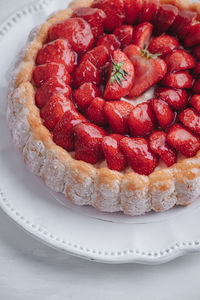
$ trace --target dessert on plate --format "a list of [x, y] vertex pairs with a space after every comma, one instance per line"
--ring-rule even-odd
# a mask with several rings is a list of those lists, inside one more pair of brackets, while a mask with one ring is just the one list
[[78, 205], [91, 205], [102, 212], [116, 212], [121, 211], [130, 216], [142, 215], [152, 210], [159, 212], [167, 210], [177, 205], [187, 206], [200, 197], [200, 16], [200, 4], [187, 1], [172, 0], [79, 0], [71, 3], [68, 8], [54, 14], [38, 29], [31, 34], [28, 45], [21, 55], [14, 71], [10, 85], [7, 108], [7, 119], [14, 143], [23, 156], [26, 164], [33, 173], [41, 177], [48, 187], [57, 192], [63, 193], [67, 199]]

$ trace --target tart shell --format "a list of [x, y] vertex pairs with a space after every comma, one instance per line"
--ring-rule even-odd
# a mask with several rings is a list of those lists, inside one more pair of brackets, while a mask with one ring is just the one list
[[[87, 163], [75, 160], [72, 156], [53, 142], [50, 132], [43, 126], [40, 116], [39, 110], [35, 104], [35, 93], [32, 81], [32, 73], [35, 66], [35, 62], [37, 54], [45, 41], [50, 27], [54, 24], [71, 16], [74, 10], [81, 7], [90, 6], [93, 0], [76, 0], [69, 5], [69, 8], [58, 12], [54, 14], [38, 29], [31, 33], [28, 46], [21, 52], [20, 59], [16, 65], [10, 82], [7, 106], [7, 118], [13, 141], [16, 147], [23, 154], [25, 165], [36, 175], [41, 176], [46, 185], [54, 191], [62, 193], [72, 202], [78, 205], [90, 205], [103, 212], [115, 212], [122, 211], [126, 214], [132, 216], [142, 215], [152, 210], [158, 212], [167, 210], [177, 205], [188, 205], [197, 199], [200, 195], [200, 152], [194, 157], [190, 159], [186, 159], [168, 168], [153, 172], [150, 176], [142, 176], [133, 172], [125, 174], [113, 171], [107, 168], [97, 168]], [[200, 19], [200, 3], [192, 3], [187, 0], [162, 0], [161, 3], [169, 3], [174, 5], [181, 9], [186, 9], [198, 11], [198, 19]]]

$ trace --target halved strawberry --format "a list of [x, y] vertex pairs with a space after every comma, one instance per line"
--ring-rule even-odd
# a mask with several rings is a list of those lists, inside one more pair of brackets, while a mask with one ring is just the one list
[[196, 75], [200, 75], [200, 62], [197, 62], [196, 66], [194, 70], [194, 72]]
[[129, 97], [137, 97], [159, 81], [164, 77], [167, 71], [167, 67], [165, 62], [161, 59], [155, 57], [157, 56], [151, 55], [146, 49], [142, 50], [138, 46], [134, 45], [128, 45], [124, 50], [124, 52], [132, 62], [134, 66], [135, 70], [135, 77], [133, 86], [129, 94]]
[[170, 106], [171, 107], [176, 110], [182, 110], [186, 107], [188, 103], [189, 95], [186, 90], [182, 89], [177, 89], [161, 87], [161, 88], [156, 89], [155, 94], [156, 98], [159, 98], [168, 103]]
[[58, 39], [64, 39], [68, 40], [73, 50], [79, 54], [84, 52], [90, 50], [94, 42], [94, 37], [89, 24], [82, 18], [69, 18], [65, 20], [56, 24], [50, 28], [49, 33], [49, 40], [52, 41]]
[[160, 99], [151, 99], [151, 101], [150, 102], [154, 111], [159, 124], [164, 129], [171, 125], [173, 122], [175, 118], [175, 115], [167, 103]]
[[102, 35], [103, 33], [103, 26], [106, 16], [103, 10], [96, 8], [87, 7], [83, 7], [75, 10], [73, 14], [73, 17], [80, 17], [87, 21], [90, 25], [91, 29], [95, 39]]
[[193, 91], [193, 94], [200, 94], [200, 79], [197, 79], [194, 84], [192, 91]]
[[194, 57], [198, 60], [200, 60], [200, 45], [199, 45], [194, 48], [192, 53]]
[[81, 123], [74, 128], [75, 138], [75, 159], [84, 161], [88, 163], [94, 164], [102, 160], [104, 156], [102, 148], [102, 141], [105, 136], [106, 136], [106, 132], [104, 130], [97, 126], [93, 124], [87, 123]]
[[58, 122], [63, 116], [66, 111], [72, 110], [76, 111], [75, 107], [71, 100], [68, 99], [64, 97], [64, 95], [57, 93], [59, 94], [53, 94], [52, 96], [42, 109], [41, 108], [40, 115], [44, 122], [44, 124], [49, 130], [53, 130]]
[[76, 69], [74, 73], [73, 79], [74, 81], [74, 86], [77, 88], [81, 86], [83, 84], [87, 82], [90, 82], [96, 85], [99, 85], [102, 81], [101, 73], [91, 62], [87, 60], [79, 65]]
[[87, 122], [87, 121], [84, 116], [83, 116], [75, 111], [71, 110], [66, 112], [57, 124], [53, 132], [53, 139], [54, 143], [68, 151], [73, 151], [74, 149], [75, 144], [74, 133], [74, 127], [82, 122]]
[[180, 44], [179, 43], [174, 37], [170, 36], [165, 34], [157, 37], [152, 40], [149, 45], [148, 48], [149, 51], [154, 54], [158, 53], [164, 56], [170, 53], [178, 48]]
[[194, 68], [195, 64], [195, 60], [194, 59], [190, 54], [185, 51], [181, 49], [179, 49], [169, 54], [165, 59], [168, 68], [168, 72], [180, 71]]
[[160, 131], [156, 131], [149, 136], [149, 144], [151, 149], [154, 153], [158, 154], [160, 158], [164, 161], [167, 166], [169, 167], [174, 164], [175, 164], [177, 160], [177, 156], [176, 152], [172, 147], [168, 145], [166, 140], [167, 138], [167, 134], [164, 132]]
[[105, 105], [106, 101], [103, 99], [98, 97], [94, 99], [93, 99], [91, 103], [87, 109], [85, 114], [86, 118], [92, 122], [93, 123], [99, 126], [103, 126], [107, 125], [107, 121], [104, 110]]
[[123, 101], [108, 101], [110, 102], [106, 102], [106, 104], [104, 108], [105, 114], [110, 126], [113, 131], [113, 132], [121, 134], [127, 134], [128, 132], [128, 119], [134, 107], [130, 103]]
[[104, 28], [106, 32], [111, 32], [121, 25], [122, 25], [125, 19], [125, 15], [124, 4], [123, 0], [108, 0], [110, 1], [104, 0], [95, 0], [92, 5], [92, 7], [95, 7], [101, 9], [105, 12], [106, 16], [104, 23]]
[[193, 95], [190, 100], [190, 104], [195, 108], [198, 113], [200, 113], [200, 95], [196, 94], [197, 95]]
[[113, 52], [113, 54], [112, 63], [110, 67], [109, 77], [108, 82], [106, 86], [104, 94], [104, 98], [110, 100], [116, 100], [127, 95], [130, 91], [133, 85], [134, 77], [134, 67], [132, 63], [128, 58], [122, 51], [118, 50], [117, 50]]
[[121, 44], [122, 49], [123, 48], [128, 45], [132, 42], [133, 32], [134, 31], [132, 26], [128, 25], [121, 25], [121, 26], [116, 29], [115, 29], [114, 33], [115, 37], [116, 35]]
[[141, 48], [145, 48], [148, 44], [150, 40], [152, 33], [153, 29], [153, 25], [152, 24], [148, 22], [143, 22], [145, 23], [141, 23], [134, 28], [133, 37], [133, 44], [136, 45]]
[[113, 34], [108, 34], [103, 36], [97, 41], [96, 46], [104, 45], [107, 49], [110, 56], [115, 50], [119, 49], [121, 45], [117, 37]]
[[78, 89], [73, 92], [73, 99], [76, 104], [77, 104], [78, 108], [82, 111], [86, 110], [89, 106], [93, 99], [100, 96], [99, 88], [92, 83], [85, 83], [78, 88]]
[[124, 0], [125, 16], [125, 23], [130, 24], [134, 24], [139, 14], [142, 7], [142, 0]]
[[72, 72], [75, 68], [77, 63], [77, 57], [70, 47], [68, 41], [62, 39], [58, 39], [54, 41], [43, 46], [43, 48], [39, 50], [36, 61], [38, 65], [40, 65], [48, 63], [57, 63], [64, 64], [68, 72]]
[[138, 23], [141, 23], [147, 21], [151, 21], [156, 14], [158, 10], [160, 5], [160, 1], [158, 0], [143, 0], [143, 4], [138, 18]]
[[158, 164], [158, 160], [157, 156], [150, 148], [147, 140], [143, 138], [132, 138], [124, 137], [120, 142], [120, 148], [123, 153], [134, 171], [142, 175], [146, 175], [147, 176], [151, 174], [157, 166]]
[[181, 72], [171, 73], [167, 73], [161, 82], [161, 84], [166, 86], [174, 88], [183, 89], [187, 88], [189, 89], [192, 87], [193, 83], [193, 79], [191, 75], [186, 71], [179, 71]]
[[131, 113], [128, 121], [130, 130], [132, 136], [145, 136], [152, 132], [155, 129], [156, 121], [155, 115], [150, 104], [148, 103], [141, 103], [136, 106]]
[[192, 108], [187, 108], [186, 110], [182, 111], [180, 115], [179, 116], [179, 120], [188, 128], [195, 133], [199, 135], [200, 135], [200, 115]]
[[195, 156], [197, 152], [200, 148], [200, 142], [199, 138], [188, 129], [182, 125], [176, 124], [170, 128], [168, 133], [167, 136], [167, 143], [169, 144], [179, 152], [183, 154], [183, 155], [187, 157], [191, 157]]
[[108, 51], [106, 47], [102, 45], [101, 45], [94, 48], [88, 52], [83, 55], [80, 60], [79, 63], [80, 64], [84, 62], [84, 64], [87, 60], [89, 61], [95, 66], [98, 68], [104, 67], [110, 60], [109, 52]]
[[109, 136], [107, 136], [103, 138], [102, 145], [103, 151], [106, 158], [108, 168], [112, 170], [119, 171], [119, 172], [126, 168], [127, 162], [125, 156], [124, 156], [119, 147], [119, 143], [124, 137], [124, 136], [116, 134], [112, 134]]
[[71, 90], [70, 86], [66, 85], [62, 80], [56, 77], [52, 78], [51, 78], [42, 85], [36, 92], [35, 98], [36, 102], [36, 105], [41, 108], [41, 106], [42, 108], [54, 93], [60, 93], [64, 95], [68, 99], [71, 94]]
[[173, 5], [169, 4], [164, 4], [162, 5], [161, 5], [158, 11], [158, 12], [153, 19], [154, 27], [154, 31], [156, 35], [161, 35], [162, 33], [166, 33], [171, 25], [172, 25], [179, 11], [177, 7]]
[[195, 46], [199, 44], [200, 42], [200, 24], [199, 22], [191, 26], [189, 31], [184, 40], [184, 45], [186, 48], [190, 48]]
[[53, 63], [48, 63], [46, 64], [37, 66], [34, 70], [33, 73], [33, 79], [35, 84], [37, 88], [41, 87], [43, 84], [51, 78], [54, 77], [58, 77], [68, 85], [71, 85], [71, 77], [65, 66], [63, 64]]

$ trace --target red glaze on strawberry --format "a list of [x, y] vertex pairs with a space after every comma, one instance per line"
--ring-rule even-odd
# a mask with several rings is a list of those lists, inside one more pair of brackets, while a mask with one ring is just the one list
[[143, 138], [132, 138], [124, 137], [120, 142], [120, 148], [123, 153], [134, 171], [142, 175], [146, 175], [147, 176], [151, 174], [157, 166], [158, 164], [158, 160], [157, 156], [150, 148], [147, 140]]
[[142, 0], [124, 0], [125, 16], [125, 23], [130, 24], [134, 24], [141, 10], [142, 6]]
[[61, 94], [53, 94], [53, 95], [41, 110], [40, 113], [40, 115], [44, 122], [44, 124], [49, 130], [53, 130], [58, 122], [63, 116], [66, 111], [72, 110], [76, 111], [75, 107], [71, 100], [70, 100], [66, 98]]
[[148, 22], [143, 22], [145, 23], [141, 23], [134, 28], [133, 37], [133, 44], [136, 45], [141, 48], [145, 48], [148, 44], [150, 40], [152, 33], [153, 29], [153, 25], [152, 24]]
[[90, 26], [84, 19], [80, 18], [69, 18], [65, 20], [54, 25], [49, 31], [49, 37], [50, 41], [52, 41], [58, 39], [64, 39], [68, 40], [68, 41], [72, 47], [73, 50], [79, 54], [84, 52], [90, 50], [92, 46], [94, 43], [94, 37]]
[[187, 108], [186, 110], [182, 111], [180, 115], [179, 116], [179, 120], [188, 128], [195, 133], [199, 135], [200, 135], [200, 115], [192, 108]]
[[151, 21], [156, 14], [158, 10], [160, 5], [160, 1], [158, 0], [143, 0], [143, 4], [141, 10], [141, 11], [138, 18], [138, 23], [141, 23], [147, 21]]
[[199, 44], [200, 42], [200, 23], [197, 23], [191, 26], [189, 31], [184, 40], [184, 45], [186, 48], [190, 48], [195, 46]]
[[170, 53], [178, 48], [180, 44], [179, 43], [174, 37], [167, 35], [163, 35], [155, 38], [150, 42], [148, 49], [150, 52], [154, 54], [158, 53], [164, 56]]
[[106, 136], [106, 132], [104, 130], [97, 126], [93, 124], [87, 123], [81, 123], [74, 128], [75, 138], [75, 159], [84, 161], [88, 163], [94, 164], [102, 160], [104, 156], [102, 148], [102, 141], [105, 136]]
[[108, 168], [119, 172], [125, 169], [127, 163], [126, 159], [124, 155], [121, 151], [119, 146], [119, 142], [124, 138], [124, 136], [116, 134], [112, 134], [112, 135], [104, 137], [102, 144], [103, 151], [106, 159]]
[[87, 109], [85, 114], [86, 118], [92, 122], [93, 123], [99, 126], [106, 126], [107, 124], [107, 120], [104, 111], [105, 103], [106, 103], [104, 99], [98, 97], [94, 99], [93, 99], [91, 103]]
[[94, 7], [102, 9], [105, 12], [106, 16], [104, 23], [104, 28], [106, 32], [111, 32], [124, 23], [125, 17], [124, 3], [123, 0], [108, 0], [110, 1], [104, 0], [95, 0], [92, 5]]
[[193, 95], [190, 100], [191, 107], [192, 105], [199, 114], [200, 112], [200, 95], [196, 94], [197, 95]]
[[186, 90], [182, 89], [177, 89], [161, 87], [161, 88], [156, 89], [155, 94], [156, 98], [159, 98], [166, 102], [170, 105], [170, 107], [176, 110], [182, 110], [187, 106], [188, 102], [189, 96]]
[[60, 39], [54, 41], [43, 46], [43, 47], [38, 53], [36, 61], [38, 65], [40, 65], [48, 63], [57, 63], [64, 64], [68, 72], [72, 72], [75, 68], [77, 63], [77, 59], [76, 55], [72, 50], [69, 44], [66, 40]]
[[118, 50], [117, 50], [113, 52], [113, 56], [110, 68], [108, 83], [107, 83], [104, 94], [104, 98], [110, 100], [116, 100], [127, 95], [130, 91], [133, 85], [134, 77], [134, 67], [132, 63], [128, 58], [122, 51]]
[[71, 94], [71, 90], [70, 86], [66, 85], [61, 79], [54, 77], [55, 78], [51, 78], [42, 85], [36, 92], [35, 98], [36, 102], [36, 105], [41, 108], [44, 106], [54, 93], [59, 93], [63, 94], [66, 98], [69, 98]]
[[71, 77], [69, 73], [63, 64], [53, 63], [48, 63], [46, 64], [37, 66], [34, 70], [33, 73], [33, 79], [35, 84], [37, 88], [39, 88], [47, 81], [51, 78], [56, 77], [60, 78], [61, 80], [65, 82], [66, 85], [71, 85]]
[[167, 143], [169, 144], [179, 152], [185, 156], [189, 158], [195, 156], [198, 151], [200, 148], [200, 142], [199, 138], [188, 129], [181, 125], [177, 124], [174, 124], [170, 129], [167, 135]]
[[194, 68], [194, 72], [196, 75], [200, 75], [200, 63], [199, 61], [196, 65], [195, 70]]
[[153, 19], [154, 27], [154, 31], [156, 35], [160, 35], [167, 32], [169, 28], [173, 23], [179, 11], [177, 7], [173, 5], [169, 4], [165, 4], [161, 5], [158, 11], [158, 12]]
[[200, 79], [197, 79], [194, 84], [192, 91], [193, 91], [193, 94], [200, 94]]
[[82, 63], [76, 68], [73, 79], [74, 81], [74, 86], [77, 88], [81, 86], [83, 84], [87, 82], [90, 82], [96, 85], [100, 85], [102, 81], [101, 73], [90, 61], [86, 61]]
[[167, 103], [160, 99], [151, 99], [150, 102], [155, 113], [156, 117], [158, 121], [158, 122], [162, 128], [163, 129], [165, 129], [172, 124], [175, 118], [175, 115]]
[[167, 64], [168, 72], [182, 71], [185, 70], [194, 68], [195, 64], [195, 60], [194, 59], [190, 54], [185, 51], [181, 49], [179, 49], [169, 54], [165, 59], [165, 60]]
[[148, 103], [141, 103], [136, 106], [131, 113], [129, 119], [129, 128], [132, 136], [145, 136], [149, 134], [155, 129], [156, 121], [155, 115], [150, 104]]
[[106, 47], [102, 45], [101, 45], [94, 48], [88, 52], [83, 55], [80, 60], [79, 63], [80, 64], [84, 62], [84, 64], [87, 60], [89, 61], [95, 66], [98, 68], [101, 68], [105, 66], [110, 60], [109, 52], [108, 51]]
[[70, 110], [66, 112], [57, 124], [53, 132], [53, 139], [54, 143], [68, 151], [73, 151], [74, 149], [75, 144], [74, 133], [74, 127], [82, 122], [87, 122], [87, 121], [84, 116], [83, 116], [75, 111]]
[[117, 36], [117, 37], [121, 44], [122, 49], [123, 48], [128, 45], [132, 42], [133, 32], [134, 31], [132, 26], [128, 25], [121, 25], [121, 26], [117, 28], [114, 32], [114, 35]]
[[128, 119], [134, 107], [129, 103], [124, 101], [108, 101], [110, 102], [106, 102], [104, 109], [106, 117], [110, 126], [113, 131], [113, 132], [121, 134], [127, 134], [128, 132]]
[[109, 55], [111, 55], [115, 50], [119, 49], [121, 45], [117, 37], [113, 34], [108, 34], [103, 36], [97, 41], [96, 46], [98, 46], [102, 45], [106, 47], [108, 51]]
[[179, 71], [181, 72], [173, 73], [167, 73], [161, 82], [161, 84], [172, 88], [184, 89], [186, 88], [190, 89], [192, 87], [193, 83], [193, 79], [191, 75], [188, 72], [184, 71]]
[[129, 94], [129, 97], [137, 97], [159, 81], [164, 77], [167, 71], [167, 67], [165, 62], [161, 59], [157, 58], [152, 58], [155, 56], [153, 56], [146, 50], [142, 50], [138, 46], [134, 45], [128, 45], [124, 50], [124, 52], [132, 62], [134, 66], [135, 70], [135, 77], [133, 87]]
[[198, 60], [200, 60], [200, 45], [199, 45], [194, 48], [192, 53], [194, 57]]
[[156, 131], [150, 135], [149, 138], [149, 144], [151, 149], [154, 153], [158, 154], [160, 158], [164, 161], [167, 166], [169, 167], [176, 163], [177, 161], [177, 156], [176, 152], [172, 147], [168, 145], [166, 139], [167, 139], [167, 135], [165, 132], [161, 131]]
[[102, 35], [103, 33], [103, 26], [106, 16], [103, 10], [96, 8], [87, 7], [83, 7], [75, 10], [73, 14], [73, 17], [80, 17], [87, 21], [90, 25], [91, 29], [95, 39]]
[[86, 110], [89, 106], [93, 99], [100, 96], [100, 93], [98, 87], [91, 83], [84, 83], [84, 84], [80, 86], [77, 90], [74, 91], [73, 95], [73, 99], [76, 104], [81, 111], [82, 111]]

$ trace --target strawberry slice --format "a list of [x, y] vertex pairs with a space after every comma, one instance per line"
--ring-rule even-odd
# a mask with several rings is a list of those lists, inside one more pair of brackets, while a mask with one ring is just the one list
[[53, 95], [41, 110], [40, 113], [40, 115], [44, 122], [44, 124], [49, 130], [53, 130], [58, 122], [63, 116], [66, 111], [72, 110], [76, 111], [75, 107], [71, 100], [68, 99], [64, 97], [64, 95], [57, 93], [59, 94], [53, 94]]
[[83, 7], [75, 10], [72, 16], [74, 17], [78, 17], [82, 18], [87, 21], [90, 25], [91, 29], [95, 39], [102, 35], [103, 33], [103, 26], [106, 16], [103, 10], [97, 8]]
[[42, 108], [54, 93], [59, 93], [63, 94], [66, 98], [69, 98], [71, 94], [71, 87], [67, 85], [60, 79], [56, 77], [52, 78], [51, 78], [42, 85], [37, 91], [35, 96], [36, 104], [39, 108]]
[[159, 155], [159, 157], [163, 160], [165, 164], [169, 167], [176, 163], [177, 161], [177, 156], [176, 152], [172, 147], [168, 145], [166, 139], [167, 139], [167, 135], [165, 132], [159, 131], [155, 131], [157, 132], [152, 133], [149, 138], [149, 144], [151, 149], [154, 153]]
[[156, 121], [155, 115], [150, 104], [148, 103], [141, 103], [136, 106], [131, 113], [129, 119], [129, 125], [130, 131], [132, 136], [145, 136], [149, 134], [155, 129]]
[[173, 23], [179, 11], [177, 7], [173, 5], [169, 4], [165, 4], [161, 5], [158, 11], [158, 12], [153, 19], [154, 27], [154, 32], [156, 35], [160, 35], [168, 31], [169, 28]]
[[85, 83], [78, 88], [80, 89], [78, 89], [73, 92], [73, 99], [76, 104], [77, 104], [78, 108], [82, 111], [86, 110], [89, 106], [93, 99], [100, 96], [100, 93], [98, 87], [91, 83]]
[[79, 65], [75, 70], [73, 80], [74, 78], [74, 84], [76, 88], [80, 87], [83, 84], [87, 82], [90, 82], [96, 85], [100, 85], [102, 81], [101, 73], [91, 62], [87, 60]]
[[171, 125], [173, 122], [175, 118], [175, 114], [173, 112], [170, 108], [168, 104], [160, 99], [151, 99], [151, 101], [150, 102], [155, 113], [156, 117], [158, 121], [158, 122], [162, 128], [163, 129], [164, 129]]
[[183, 126], [178, 124], [174, 124], [170, 129], [167, 135], [167, 143], [177, 150], [179, 152], [185, 156], [189, 158], [195, 156], [196, 154], [200, 148], [200, 141], [198, 137], [189, 130]]
[[199, 135], [200, 135], [200, 115], [192, 108], [187, 108], [186, 110], [182, 111], [180, 115], [179, 116], [179, 120], [188, 128], [195, 133]]
[[128, 58], [122, 51], [118, 50], [117, 50], [113, 52], [113, 54], [112, 63], [110, 67], [109, 77], [108, 82], [106, 86], [104, 94], [104, 98], [110, 100], [119, 99], [122, 97], [126, 96], [130, 91], [133, 85], [134, 77], [134, 67], [132, 63]]
[[181, 49], [179, 49], [169, 54], [165, 59], [168, 68], [168, 72], [172, 72], [185, 70], [194, 68], [195, 64], [195, 60], [194, 59], [190, 54], [183, 50]]
[[156, 14], [158, 10], [160, 5], [160, 1], [158, 0], [143, 0], [143, 4], [138, 18], [138, 23], [141, 23], [147, 21], [151, 21]]
[[53, 63], [48, 63], [46, 64], [37, 66], [34, 70], [33, 73], [33, 79], [35, 84], [37, 88], [39, 88], [47, 81], [51, 78], [55, 77], [59, 77], [62, 81], [64, 81], [66, 85], [71, 85], [71, 77], [65, 66], [63, 64]]
[[142, 0], [124, 0], [125, 16], [125, 23], [130, 24], [134, 24], [139, 14], [142, 7]]
[[170, 53], [178, 48], [180, 44], [179, 43], [174, 37], [167, 35], [163, 35], [155, 38], [150, 42], [148, 49], [150, 52], [154, 54], [158, 53], [164, 56]]
[[122, 49], [123, 48], [128, 45], [132, 42], [133, 32], [133, 27], [129, 25], [123, 25], [121, 26], [116, 29], [115, 29], [114, 33], [115, 37], [116, 35], [121, 44]]
[[95, 0], [92, 5], [92, 7], [98, 8], [103, 10], [105, 12], [106, 16], [104, 23], [104, 28], [106, 32], [111, 32], [121, 25], [122, 25], [125, 19], [125, 15], [124, 4], [123, 0], [108, 0], [110, 1], [104, 0]]
[[195, 81], [192, 91], [193, 91], [193, 94], [200, 94], [200, 79], [199, 79]]
[[182, 89], [176, 89], [161, 87], [163, 88], [160, 88], [156, 89], [155, 94], [156, 98], [159, 98], [166, 102], [170, 105], [170, 107], [176, 110], [182, 110], [187, 106], [188, 102], [189, 96], [186, 90]]
[[80, 60], [79, 64], [84, 63], [82, 62], [86, 63], [87, 60], [91, 62], [95, 67], [100, 68], [104, 67], [110, 60], [109, 52], [108, 51], [106, 47], [102, 45], [101, 45], [94, 48], [88, 52], [84, 54]]
[[68, 151], [73, 151], [75, 146], [74, 129], [74, 127], [82, 122], [87, 122], [87, 121], [84, 116], [83, 116], [75, 111], [71, 110], [68, 110], [63, 116], [57, 124], [53, 132], [53, 139], [54, 143]]
[[105, 103], [107, 102], [103, 99], [98, 97], [94, 99], [93, 99], [91, 103], [86, 111], [85, 115], [87, 119], [91, 121], [93, 123], [99, 126], [106, 126], [107, 124], [107, 120], [104, 111]]
[[191, 26], [189, 31], [184, 40], [184, 45], [186, 48], [190, 48], [195, 46], [199, 44], [200, 42], [200, 23], [197, 23]]
[[104, 156], [102, 148], [102, 141], [105, 136], [106, 136], [106, 132], [104, 130], [97, 126], [93, 124], [87, 123], [81, 123], [74, 128], [75, 138], [75, 159], [84, 161], [88, 163], [94, 164], [102, 160]]
[[167, 67], [165, 62], [162, 59], [156, 58], [156, 54], [155, 56], [150, 54], [146, 49], [142, 50], [138, 46], [134, 45], [128, 45], [124, 50], [124, 52], [132, 62], [134, 66], [135, 70], [135, 77], [133, 86], [129, 94], [129, 97], [137, 97], [159, 81], [164, 77], [167, 71]]
[[115, 50], [119, 49], [121, 45], [117, 37], [113, 34], [108, 34], [103, 36], [97, 41], [96, 46], [104, 45], [107, 49], [110, 56]]
[[152, 24], [148, 22], [145, 22], [138, 25], [134, 28], [133, 37], [133, 42], [131, 42], [141, 48], [145, 48], [149, 43], [152, 33], [153, 29], [153, 25]]
[[119, 142], [124, 138], [124, 136], [116, 134], [112, 134], [112, 135], [104, 137], [102, 142], [102, 146], [103, 150], [107, 163], [108, 168], [112, 170], [119, 171], [119, 172], [125, 169], [127, 162], [125, 157], [121, 151], [119, 146]]
[[193, 83], [193, 79], [191, 75], [186, 71], [179, 71], [181, 72], [173, 73], [167, 73], [161, 82], [161, 84], [172, 88], [183, 89], [187, 88], [189, 89], [192, 87]]
[[79, 54], [89, 50], [93, 46], [94, 42], [94, 37], [89, 24], [82, 18], [69, 18], [59, 23], [58, 23], [51, 27], [49, 31], [49, 40], [52, 41], [59, 39], [64, 39], [68, 40], [68, 41], [72, 47], [73, 50]]
[[110, 126], [113, 131], [113, 132], [121, 134], [127, 134], [128, 132], [128, 119], [133, 109], [133, 105], [130, 104], [130, 103], [123, 101], [108, 101], [110, 102], [106, 102], [106, 104], [104, 108], [105, 114]]
[[200, 60], [200, 45], [199, 45], [194, 48], [192, 53], [194, 57], [198, 60]]
[[147, 176], [151, 174], [157, 166], [158, 164], [158, 159], [156, 154], [154, 154], [150, 148], [147, 140], [143, 138], [132, 138], [124, 137], [120, 142], [120, 148], [123, 153], [134, 171], [142, 175], [146, 175]]
[[66, 40], [60, 39], [54, 41], [43, 46], [43, 48], [39, 50], [36, 61], [38, 65], [40, 65], [48, 63], [57, 63], [64, 64], [68, 72], [72, 72], [75, 68], [77, 63], [77, 57], [70, 47], [69, 43]]
[[200, 95], [193, 95], [190, 100], [190, 104], [195, 108], [198, 113], [200, 113]]

